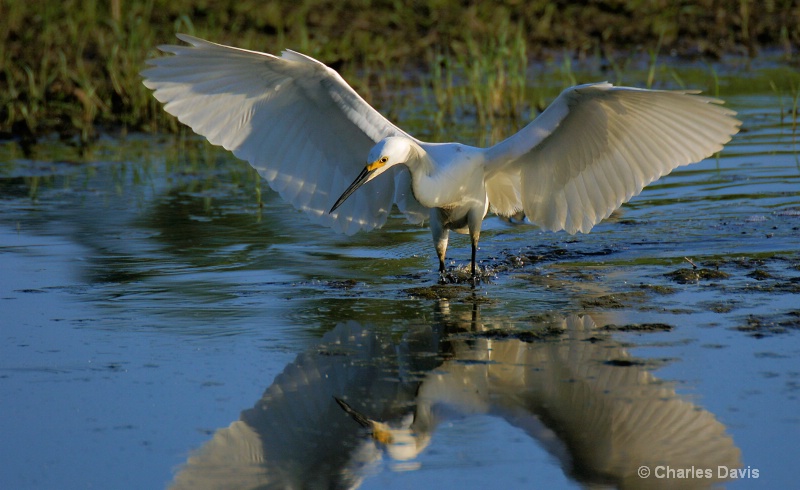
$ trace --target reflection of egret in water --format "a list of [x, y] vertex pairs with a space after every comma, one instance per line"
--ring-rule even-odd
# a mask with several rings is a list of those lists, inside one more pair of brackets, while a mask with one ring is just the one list
[[[610, 483], [624, 488], [687, 487], [710, 486], [712, 479], [641, 479], [637, 473], [639, 466], [710, 469], [715, 477], [718, 465], [737, 468], [740, 464], [740, 451], [712, 414], [677, 396], [671, 383], [661, 382], [629, 355], [625, 348], [599, 332], [590, 316], [572, 316], [559, 322], [565, 332], [558, 339], [528, 343], [517, 340], [484, 338], [450, 342], [453, 356], [422, 382], [417, 399], [417, 416], [426, 408], [448, 405], [464, 412], [493, 414], [524, 430], [557, 456], [570, 475], [586, 483]], [[474, 328], [481, 329], [480, 322], [475, 322]]]
[[192, 455], [175, 479], [173, 488], [351, 488], [357, 486], [382, 456], [382, 447], [344, 413], [333, 396], [358, 401], [359, 408], [379, 420], [412, 420], [415, 394], [418, 388], [417, 373], [426, 373], [442, 361], [434, 356], [438, 349], [439, 339], [428, 326], [409, 331], [400, 343], [392, 339], [392, 332], [372, 331], [353, 322], [341, 324], [324, 336], [320, 345], [302, 354], [279, 375], [253, 408], [243, 412], [240, 420], [216, 432], [212, 440]]
[[[589, 316], [554, 320], [543, 336], [515, 336], [504, 330], [484, 331], [476, 310], [463, 322], [452, 317], [445, 303], [433, 326], [412, 329], [399, 341], [391, 333], [365, 328], [353, 323], [341, 324], [325, 336], [320, 346], [303, 354], [280, 375], [253, 409], [245, 411], [240, 420], [218, 431], [206, 445], [194, 453], [175, 478], [174, 488], [252, 488], [264, 486], [282, 488], [350, 488], [358, 486], [364, 477], [377, 470], [381, 458], [404, 461], [402, 469], [414, 469], [413, 459], [427, 446], [438, 424], [449, 418], [475, 414], [496, 415], [525, 431], [559, 459], [567, 474], [585, 484], [610, 484], [625, 488], [706, 487], [714, 483], [718, 466], [740, 467], [740, 451], [714, 416], [677, 395], [672, 384], [659, 381], [610, 336], [599, 331]], [[639, 466], [712, 469], [712, 478], [666, 479], [638, 478]], [[366, 416], [375, 426], [366, 430], [352, 419]], [[354, 412], [349, 414], [336, 403], [335, 396]]]

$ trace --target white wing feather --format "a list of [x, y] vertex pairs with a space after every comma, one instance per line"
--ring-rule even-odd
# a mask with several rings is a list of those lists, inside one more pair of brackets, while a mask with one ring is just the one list
[[523, 208], [528, 218], [541, 227], [552, 231], [565, 230], [570, 233], [586, 232], [642, 190], [648, 184], [678, 167], [699, 161], [718, 151], [738, 132], [741, 122], [733, 117], [736, 113], [720, 106], [721, 101], [678, 91], [658, 91], [611, 86], [608, 82], [574, 87], [564, 91], [541, 115], [515, 135], [487, 150], [487, 190], [490, 199], [510, 180], [520, 183], [520, 200], [515, 203], [503, 203], [506, 210]]
[[414, 200], [404, 165], [391, 169], [392, 175], [370, 181], [369, 187], [353, 195], [333, 215], [326, 212], [364, 167], [369, 150], [380, 140], [391, 135], [409, 136], [386, 119], [362, 99], [336, 72], [310, 57], [291, 51], [283, 52], [282, 57], [220, 45], [186, 35], [177, 36], [191, 46], [161, 46], [160, 50], [175, 55], [147, 60], [150, 67], [142, 72], [144, 83], [165, 106], [165, 110], [214, 144], [221, 146], [252, 165], [274, 190], [295, 207], [307, 213], [313, 221], [347, 234], [379, 227], [385, 222], [393, 203], [397, 202], [410, 221], [420, 222], [427, 217], [427, 210]]

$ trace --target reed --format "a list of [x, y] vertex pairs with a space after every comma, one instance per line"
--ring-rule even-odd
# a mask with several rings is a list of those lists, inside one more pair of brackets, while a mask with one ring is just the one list
[[[174, 32], [186, 32], [224, 43], [273, 52], [286, 48], [299, 49], [337, 68], [368, 100], [412, 71], [430, 73], [432, 95], [442, 109], [440, 124], [471, 102], [477, 120], [493, 127], [526, 118], [525, 112], [541, 103], [526, 83], [530, 60], [548, 60], [552, 53], [563, 53], [563, 77], [574, 78], [570, 62], [601, 54], [610, 60], [617, 78], [623, 78], [625, 54], [639, 49], [717, 56], [728, 51], [756, 54], [761, 45], [777, 45], [790, 55], [800, 43], [800, 4], [791, 0], [773, 0], [755, 9], [749, 0], [697, 0], [682, 3], [680, 8], [664, 8], [662, 0], [603, 1], [561, 6], [543, 0], [479, 2], [466, 6], [455, 0], [418, 0], [412, 9], [401, 2], [373, 2], [369, 0], [308, 0], [264, 3], [257, 0], [146, 0], [139, 2], [84, 0], [66, 0], [59, 2], [0, 2], [0, 138], [33, 139], [54, 132], [85, 146], [101, 131], [178, 131], [180, 126], [162, 110], [144, 87], [138, 74], [148, 57], [157, 56], [156, 45], [174, 41]], [[658, 71], [654, 62], [647, 81], [654, 84]]]

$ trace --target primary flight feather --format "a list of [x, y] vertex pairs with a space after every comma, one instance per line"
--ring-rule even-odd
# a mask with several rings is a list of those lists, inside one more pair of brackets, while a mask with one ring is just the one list
[[569, 87], [536, 119], [516, 134], [486, 150], [456, 143], [429, 143], [417, 140], [386, 119], [367, 103], [334, 70], [307, 56], [288, 50], [278, 56], [226, 46], [181, 34], [177, 36], [189, 46], [160, 46], [169, 56], [147, 60], [150, 67], [143, 71], [144, 83], [169, 113], [201, 135], [251, 164], [274, 190], [313, 221], [347, 234], [383, 226], [394, 204], [414, 224], [429, 219], [441, 272], [445, 271], [444, 262], [449, 230], [470, 234], [472, 246], [471, 273], [475, 279], [477, 246], [482, 220], [490, 210], [505, 217], [523, 211], [529, 220], [547, 230], [585, 233], [652, 182], [680, 166], [699, 161], [722, 149], [742, 124], [719, 100], [684, 91], [643, 90], [600, 83]]

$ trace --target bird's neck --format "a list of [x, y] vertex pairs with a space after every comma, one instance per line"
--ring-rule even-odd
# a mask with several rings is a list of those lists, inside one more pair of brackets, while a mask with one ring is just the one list
[[405, 142], [408, 146], [408, 155], [407, 155], [404, 163], [413, 174], [417, 170], [429, 173], [433, 168], [427, 152], [413, 140], [404, 138]]
[[450, 209], [464, 205], [465, 203], [481, 205], [485, 200], [485, 191], [483, 181], [483, 170], [478, 161], [468, 158], [456, 164], [449, 162], [436, 161], [422, 148], [417, 145], [407, 162], [411, 175], [412, 190], [417, 201], [424, 206], [431, 208], [439, 208]]
[[419, 203], [427, 207], [435, 207], [436, 203], [429, 198], [430, 189], [432, 185], [431, 178], [434, 173], [436, 168], [429, 154], [417, 144], [410, 142], [411, 149], [405, 163], [409, 170], [411, 175], [411, 185], [414, 196]]
[[428, 153], [420, 146], [413, 141], [409, 141], [410, 151], [406, 164], [413, 175], [424, 175], [428, 176], [432, 174], [435, 168], [435, 167]]

